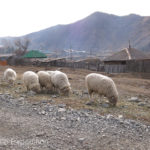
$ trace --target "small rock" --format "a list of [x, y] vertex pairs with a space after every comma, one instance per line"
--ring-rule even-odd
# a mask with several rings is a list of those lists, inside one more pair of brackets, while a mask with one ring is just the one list
[[56, 102], [52, 99], [48, 99], [47, 102], [47, 103], [51, 103]]
[[85, 103], [87, 104], [85, 105], [94, 105], [94, 101], [89, 101]]
[[37, 110], [37, 108], [33, 108], [33, 110]]
[[21, 95], [21, 97], [25, 97], [24, 98], [28, 96], [24, 95]]
[[15, 90], [16, 94], [17, 93], [21, 92], [19, 90]]
[[77, 121], [80, 121], [80, 117], [79, 118], [78, 116]]
[[33, 91], [32, 91], [28, 91], [27, 94], [29, 96], [33, 96], [37, 93]]
[[65, 112], [67, 110], [64, 108], [60, 108], [59, 107], [58, 112]]
[[113, 115], [109, 114], [105, 117], [108, 119], [113, 118]]
[[57, 96], [56, 95], [52, 95], [52, 98], [57, 98]]
[[111, 106], [107, 103], [104, 103], [100, 105], [104, 108], [109, 108]]
[[48, 111], [51, 112], [53, 111], [53, 108], [49, 108]]
[[84, 138], [79, 138], [78, 141], [80, 142], [82, 142], [86, 139]]
[[6, 92], [5, 95], [12, 95], [10, 93]]
[[44, 140], [40, 140], [40, 143], [43, 144], [44, 142]]
[[150, 108], [150, 105], [147, 105], [147, 108]]
[[38, 137], [46, 135], [46, 133], [44, 132], [42, 132], [35, 135]]
[[58, 107], [62, 108], [66, 107], [66, 104], [58, 104]]
[[141, 102], [137, 105], [139, 106], [143, 106], [148, 105], [144, 102]]
[[126, 105], [124, 105], [120, 107], [124, 108], [128, 108], [128, 106]]
[[17, 100], [22, 101], [24, 100], [24, 97], [21, 97]]
[[18, 86], [18, 90], [21, 90], [23, 88], [19, 87]]
[[123, 118], [123, 115], [118, 115], [118, 118], [121, 119]]
[[79, 94], [79, 92], [74, 90], [73, 91], [73, 95], [74, 93], [77, 97]]
[[47, 103], [47, 100], [42, 100], [41, 103]]
[[137, 97], [131, 97], [131, 98], [127, 100], [130, 102], [136, 102], [137, 103], [142, 101]]
[[46, 113], [43, 109], [39, 114], [45, 115]]
[[83, 91], [83, 94], [88, 94], [88, 91]]
[[66, 120], [66, 117], [61, 117], [61, 120]]

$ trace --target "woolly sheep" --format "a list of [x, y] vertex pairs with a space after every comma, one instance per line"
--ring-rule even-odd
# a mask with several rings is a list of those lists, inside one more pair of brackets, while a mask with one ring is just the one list
[[51, 75], [55, 73], [55, 71], [45, 71], [50, 74], [48, 75]]
[[12, 69], [11, 68], [7, 68], [4, 72], [4, 80], [8, 81], [8, 83], [13, 84], [14, 84], [15, 79], [16, 81], [17, 76], [16, 72]]
[[68, 96], [71, 90], [70, 84], [68, 78], [66, 74], [62, 72], [55, 70], [57, 71], [54, 71], [51, 75], [51, 80], [54, 86], [58, 91], [59, 89], [59, 92], [63, 94]]
[[99, 96], [103, 96], [102, 95], [107, 97], [111, 105], [115, 106], [118, 100], [118, 92], [116, 88], [116, 86], [113, 80], [110, 78], [106, 76], [100, 74], [94, 73], [90, 73], [92, 74], [88, 74], [85, 78], [86, 85], [88, 90], [88, 92], [90, 96], [91, 99], [91, 97], [93, 92], [99, 94]]
[[31, 71], [26, 71], [25, 73], [24, 71], [23, 77], [23, 81], [27, 89], [27, 91], [31, 90], [38, 93], [39, 91], [40, 93], [40, 88], [39, 79], [37, 74]]
[[44, 87], [48, 90], [52, 90], [53, 89], [53, 85], [51, 81], [51, 77], [49, 73], [45, 71], [39, 71], [37, 74], [39, 78], [39, 81], [41, 88], [45, 88]]

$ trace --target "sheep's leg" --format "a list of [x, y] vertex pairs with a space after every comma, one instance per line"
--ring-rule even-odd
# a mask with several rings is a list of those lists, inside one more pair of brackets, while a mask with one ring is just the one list
[[26, 85], [27, 92], [30, 90], [28, 85], [27, 87]]
[[85, 104], [90, 105], [92, 105], [94, 103], [93, 96], [93, 91], [92, 90], [88, 90], [89, 96], [89, 101]]
[[104, 96], [99, 94], [99, 103], [102, 103], [102, 100]]
[[88, 90], [89, 95], [89, 99], [93, 101], [92, 98], [93, 100], [93, 91], [92, 90]]

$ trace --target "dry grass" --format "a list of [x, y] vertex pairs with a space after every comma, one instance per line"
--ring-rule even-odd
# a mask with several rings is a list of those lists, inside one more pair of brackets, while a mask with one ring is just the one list
[[[110, 75], [114, 80], [117, 86], [119, 93], [120, 97], [118, 102], [117, 107], [113, 108], [112, 107], [106, 108], [102, 107], [98, 99], [100, 98], [96, 97], [95, 96], [95, 101], [94, 105], [90, 106], [86, 105], [86, 102], [90, 101], [89, 100], [87, 94], [81, 94], [86, 90], [85, 86], [84, 79], [86, 75], [92, 72], [92, 71], [80, 69], [74, 70], [70, 68], [56, 68], [52, 67], [50, 68], [46, 68], [47, 69], [50, 70], [54, 70], [59, 69], [67, 74], [69, 78], [72, 88], [78, 94], [73, 94], [72, 93], [70, 97], [65, 97], [61, 96], [56, 98], [52, 98], [52, 94], [38, 94], [32, 97], [31, 96], [27, 97], [29, 101], [38, 101], [43, 100], [52, 99], [54, 100], [54, 104], [65, 104], [69, 107], [71, 107], [77, 109], [87, 109], [98, 112], [98, 113], [102, 115], [109, 114], [116, 115], [114, 116], [122, 115], [126, 118], [135, 119], [135, 120], [146, 121], [149, 125], [150, 123], [150, 109], [145, 106], [138, 106], [138, 103], [134, 103], [128, 102], [128, 98], [132, 97], [133, 96], [137, 96], [144, 102], [146, 101], [147, 105], [149, 104], [150, 106], [150, 80], [148, 79], [143, 79], [137, 74], [132, 75], [130, 74], [122, 74]], [[21, 67], [10, 67], [17, 71], [18, 77], [15, 86], [11, 87], [8, 84], [1, 80], [0, 85], [0, 92], [3, 93], [10, 93], [15, 97], [19, 97], [25, 94], [26, 90], [22, 84], [21, 78], [24, 71], [30, 70], [34, 71], [41, 70], [45, 70], [44, 67], [25, 67], [19, 66]], [[4, 70], [10, 66], [4, 66], [6, 67], [1, 67], [0, 76], [0, 78], [2, 78]], [[106, 99], [102, 99], [101, 103], [105, 103]]]

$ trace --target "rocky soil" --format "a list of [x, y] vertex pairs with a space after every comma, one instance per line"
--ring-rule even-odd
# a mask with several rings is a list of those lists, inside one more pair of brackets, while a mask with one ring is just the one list
[[0, 94], [0, 150], [8, 150], [12, 149], [17, 150], [25, 150], [29, 149], [36, 150], [136, 150], [146, 150], [150, 149], [150, 126], [142, 124], [141, 122], [125, 119], [120, 115], [117, 117], [107, 114], [109, 115], [102, 116], [95, 112], [86, 109], [76, 110], [71, 108], [64, 104], [54, 104], [53, 99], [37, 101], [28, 101], [25, 97], [15, 98], [9, 94]]

